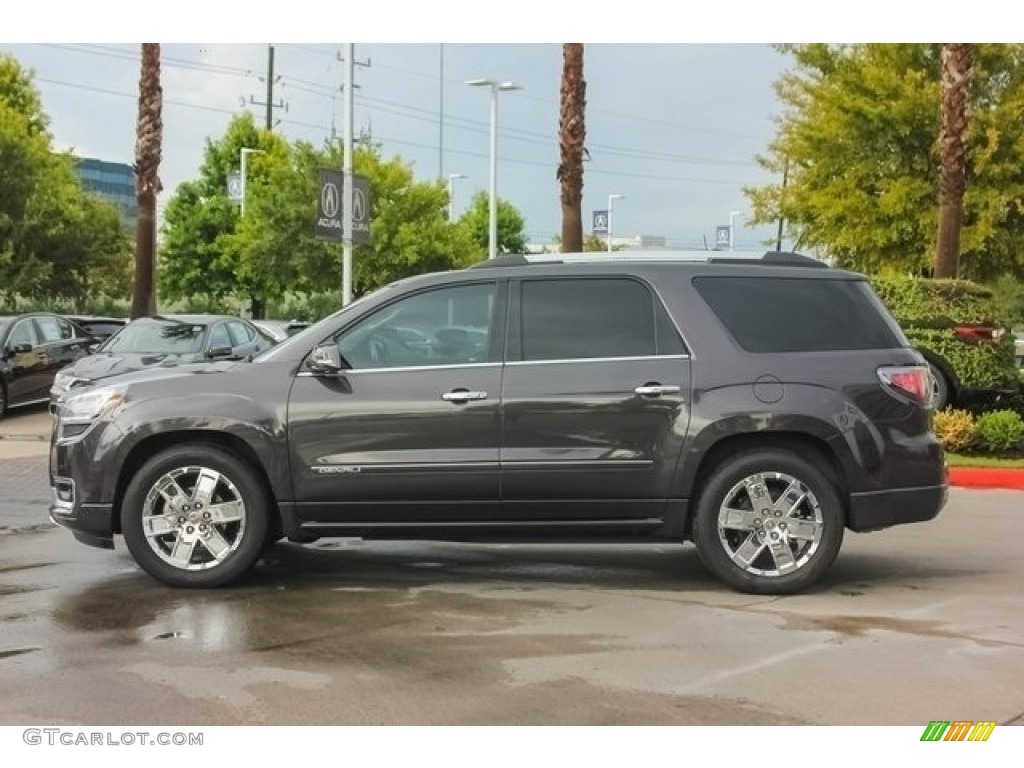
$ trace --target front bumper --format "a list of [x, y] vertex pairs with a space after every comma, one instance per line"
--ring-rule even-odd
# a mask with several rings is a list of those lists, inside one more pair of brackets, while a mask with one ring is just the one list
[[850, 500], [848, 527], [855, 532], [864, 532], [882, 529], [896, 525], [930, 520], [936, 517], [948, 499], [948, 485], [944, 483], [939, 485], [858, 493], [851, 493]]
[[100, 503], [80, 503], [75, 497], [75, 482], [69, 478], [51, 476], [51, 488], [52, 498], [48, 513], [51, 521], [70, 530], [78, 541], [92, 546], [113, 549], [113, 505]]

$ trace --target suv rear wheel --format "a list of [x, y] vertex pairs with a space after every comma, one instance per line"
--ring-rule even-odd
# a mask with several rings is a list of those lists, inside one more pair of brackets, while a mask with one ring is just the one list
[[844, 530], [844, 515], [840, 497], [834, 483], [815, 465], [793, 452], [781, 449], [762, 449], [741, 453], [715, 467], [702, 488], [694, 522], [694, 539], [700, 559], [713, 574], [737, 590], [759, 594], [787, 594], [799, 591], [815, 581], [828, 569], [840, 549]]
[[217, 587], [234, 580], [250, 569], [258, 557], [267, 537], [268, 509], [264, 489], [252, 469], [235, 455], [221, 448], [205, 444], [182, 445], [157, 454], [144, 464], [127, 488], [122, 506], [122, 529], [127, 546], [139, 565], [154, 577], [172, 586], [187, 587]]

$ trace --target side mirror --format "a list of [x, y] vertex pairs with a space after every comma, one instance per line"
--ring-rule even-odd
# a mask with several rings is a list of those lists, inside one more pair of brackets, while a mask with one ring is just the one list
[[10, 355], [19, 354], [23, 354], [32, 352], [33, 346], [27, 343], [21, 344], [16, 344], [10, 347], [8, 351]]
[[327, 375], [337, 374], [345, 368], [336, 344], [328, 343], [315, 348], [307, 359], [305, 364], [307, 369], [312, 372]]
[[233, 348], [230, 346], [219, 346], [207, 349], [206, 353], [206, 357], [210, 359], [221, 359], [230, 357], [233, 353]]

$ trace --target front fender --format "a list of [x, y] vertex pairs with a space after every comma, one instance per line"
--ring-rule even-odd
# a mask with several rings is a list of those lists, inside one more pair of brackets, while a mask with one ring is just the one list
[[107, 466], [119, 468], [117, 472], [107, 472], [104, 477], [103, 499], [114, 500], [121, 470], [141, 446], [161, 438], [178, 444], [203, 437], [224, 437], [244, 443], [257, 458], [278, 500], [292, 498], [292, 485], [289, 467], [283, 403], [279, 409], [238, 394], [218, 393], [178, 395], [126, 402], [106, 428], [96, 448], [93, 460]]

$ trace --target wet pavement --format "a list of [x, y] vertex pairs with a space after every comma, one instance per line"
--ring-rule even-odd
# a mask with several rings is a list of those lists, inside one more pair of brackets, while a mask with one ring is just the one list
[[137, 569], [119, 540], [115, 553], [79, 545], [65, 530], [5, 523], [12, 514], [44, 512], [46, 499], [18, 496], [45, 477], [45, 455], [0, 460], [0, 551], [0, 725], [449, 724], [835, 724], [922, 725], [937, 718], [1021, 722], [1024, 711], [1024, 562], [1018, 552], [1024, 536], [1024, 493], [955, 490], [948, 508], [935, 521], [874, 534], [848, 535], [836, 565], [821, 586], [799, 597], [765, 598], [732, 593], [707, 576], [691, 546], [484, 545], [326, 540], [311, 545], [277, 544], [241, 584], [220, 590], [186, 591], [164, 587]]

